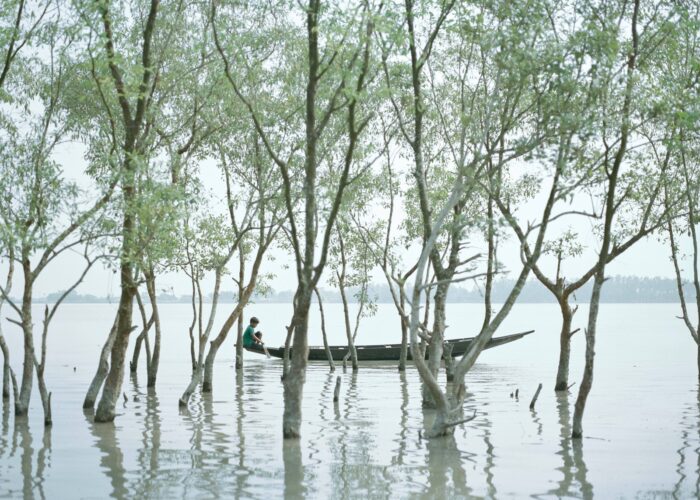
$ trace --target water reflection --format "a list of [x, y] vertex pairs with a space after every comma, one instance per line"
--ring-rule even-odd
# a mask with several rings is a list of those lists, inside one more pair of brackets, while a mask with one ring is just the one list
[[[427, 468], [428, 476], [424, 491], [425, 496], [435, 498], [467, 497], [471, 495], [472, 490], [467, 483], [467, 476], [463, 466], [463, 456], [458, 446], [454, 434], [449, 436], [424, 440], [427, 456]], [[424, 419], [423, 435], [431, 427], [435, 414], [434, 410], [423, 409]]]
[[404, 465], [406, 451], [408, 438], [408, 415], [409, 395], [407, 378], [405, 371], [400, 371], [400, 388], [401, 398], [400, 413], [399, 430], [397, 439], [398, 447], [395, 458], [392, 462], [395, 465]]
[[568, 397], [568, 393], [556, 392], [559, 429], [559, 451], [556, 452], [561, 458], [561, 464], [556, 470], [563, 474], [558, 484], [558, 488], [551, 490], [549, 493], [559, 497], [572, 495], [571, 491], [573, 480], [574, 464], [571, 446], [572, 441], [571, 436], [570, 413]]
[[[232, 422], [221, 424], [217, 421], [218, 415], [215, 411], [211, 393], [195, 392], [190, 399], [188, 408], [179, 410], [181, 415], [189, 428], [189, 453], [184, 457], [190, 464], [189, 469], [185, 472], [186, 478], [182, 481], [182, 470], [173, 469], [173, 480], [181, 482], [184, 488], [183, 495], [187, 497], [203, 493], [207, 496], [214, 497], [223, 496], [238, 475], [232, 473], [231, 464], [234, 453], [229, 449], [230, 441], [230, 433], [224, 432], [231, 427]], [[242, 411], [237, 424], [239, 439], [243, 439], [244, 415]], [[244, 442], [239, 442], [237, 447], [240, 462], [244, 460], [243, 451], [245, 447]], [[179, 455], [174, 455], [169, 461], [177, 460]], [[168, 477], [161, 470], [160, 477]]]
[[3, 401], [2, 413], [2, 417], [0, 437], [0, 456], [2, 456], [7, 445], [7, 436], [9, 429], [10, 407], [9, 400]]
[[[560, 472], [562, 476], [556, 489], [550, 490], [549, 493], [558, 497], [573, 496], [580, 496], [587, 499], [593, 497], [593, 486], [588, 479], [588, 471], [583, 452], [583, 439], [571, 439], [571, 413], [568, 393], [557, 392], [557, 405], [558, 421], [560, 430], [559, 437], [559, 449], [557, 453], [561, 458], [561, 464], [556, 470]], [[574, 491], [576, 482], [578, 486], [578, 494]]]
[[483, 439], [486, 446], [485, 450], [486, 454], [484, 471], [487, 487], [488, 496], [492, 497], [496, 497], [497, 490], [494, 481], [495, 449], [491, 441], [491, 428], [490, 421], [486, 415], [484, 415], [484, 419], [485, 425], [483, 425], [484, 434]]
[[134, 393], [138, 398], [137, 402], [146, 401], [145, 415], [140, 408], [136, 411], [137, 416], [143, 416], [143, 429], [141, 435], [141, 446], [138, 452], [137, 459], [141, 473], [137, 474], [137, 478], [134, 489], [138, 496], [147, 496], [154, 491], [158, 491], [157, 486], [158, 482], [164, 482], [166, 471], [160, 472], [161, 432], [161, 418], [158, 398], [153, 388], [148, 388], [146, 394], [138, 392], [138, 387], [135, 383]]
[[[681, 445], [677, 451], [678, 461], [676, 468], [678, 479], [673, 489], [672, 494], [673, 498], [683, 498], [686, 492], [693, 490], [696, 498], [700, 497], [700, 385], [697, 391], [697, 397], [694, 402], [687, 404], [683, 412], [680, 424], [681, 432]], [[691, 463], [693, 459], [696, 463]]]
[[35, 476], [35, 488], [39, 491], [39, 495], [41, 498], [45, 498], [44, 491], [44, 483], [47, 469], [50, 469], [51, 463], [51, 434], [52, 426], [44, 426], [44, 429], [42, 439], [42, 445], [37, 455], [37, 470]]
[[573, 456], [574, 464], [576, 468], [575, 477], [579, 484], [581, 494], [584, 499], [589, 499], [593, 498], [593, 485], [588, 479], [588, 469], [583, 457], [583, 443], [581, 439], [573, 440], [572, 441]]
[[284, 485], [284, 498], [302, 498], [306, 496], [306, 488], [304, 484], [304, 469], [302, 461], [302, 455], [300, 441], [299, 439], [283, 440]]
[[86, 423], [91, 434], [95, 439], [95, 443], [102, 454], [100, 462], [103, 471], [107, 476], [110, 481], [112, 489], [111, 496], [115, 498], [126, 498], [128, 494], [126, 475], [126, 471], [124, 465], [124, 457], [116, 434], [115, 425], [112, 423], [94, 423], [93, 412], [89, 410], [84, 411]]
[[[414, 497], [443, 498], [524, 496], [534, 484], [545, 498], [594, 497], [592, 479], [600, 474], [599, 456], [617, 452], [615, 439], [600, 447], [594, 440], [571, 441], [572, 395], [557, 395], [556, 407], [545, 404], [533, 415], [522, 405], [514, 411], [514, 401], [496, 387], [491, 376], [475, 381], [465, 404], [465, 417], [477, 410], [477, 420], [457, 427], [452, 437], [428, 440], [418, 437], [430, 423], [431, 413], [420, 408], [420, 383], [416, 372], [397, 373], [394, 369], [374, 368], [346, 374], [318, 370], [308, 376], [302, 440], [284, 442], [279, 431], [280, 389], [275, 365], [250, 362], [244, 371], [229, 370], [230, 385], [221, 391], [221, 402], [197, 391], [191, 398], [190, 407], [178, 415], [174, 394], [181, 388], [163, 384], [159, 389], [160, 398], [134, 378], [126, 389], [129, 400], [115, 424], [94, 424], [91, 413], [76, 422], [59, 418], [53, 430], [13, 420], [12, 409], [4, 404], [0, 413], [0, 497], [70, 497], [71, 480], [92, 474], [91, 493], [95, 497], [136, 498], [222, 497], [253, 498], [284, 495], [289, 498], [365, 497]], [[666, 451], [677, 450], [657, 477], [668, 497], [691, 498], [700, 494], [700, 401], [695, 393], [683, 392], [679, 407], [683, 414], [673, 423]], [[596, 482], [599, 496], [621, 497], [634, 483], [621, 484], [626, 478]], [[332, 397], [337, 375], [342, 376], [341, 400], [334, 405]], [[91, 441], [71, 465], [76, 442]], [[62, 402], [68, 416], [79, 412], [80, 399], [72, 407]], [[533, 461], [525, 467], [517, 459], [524, 456]], [[647, 484], [639, 488], [642, 495], [649, 489]], [[526, 470], [527, 481], [519, 482]], [[551, 465], [536, 467], [548, 460]]]
[[249, 473], [247, 468], [245, 459], [246, 441], [244, 429], [244, 420], [246, 416], [244, 397], [244, 371], [240, 369], [236, 371], [236, 387], [235, 396], [237, 416], [236, 417], [236, 445], [238, 453], [238, 460], [237, 465], [238, 469], [236, 473], [235, 484], [236, 498], [242, 498], [244, 492], [247, 479]]

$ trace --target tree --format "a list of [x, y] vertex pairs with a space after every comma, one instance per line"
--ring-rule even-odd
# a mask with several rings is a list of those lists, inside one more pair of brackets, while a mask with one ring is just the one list
[[[364, 315], [373, 314], [375, 307], [368, 292], [371, 276], [371, 261], [368, 248], [362, 241], [351, 225], [341, 217], [336, 223], [335, 237], [331, 241], [331, 250], [329, 256], [329, 265], [333, 272], [330, 282], [338, 288], [343, 306], [343, 315], [345, 327], [346, 338], [348, 342], [348, 352], [343, 360], [344, 365], [350, 358], [353, 371], [358, 371], [357, 353], [354, 344], [359, 328], [361, 319]], [[358, 304], [358, 308], [353, 325], [350, 315], [350, 307], [348, 294], [352, 288], [356, 289], [355, 297]], [[356, 206], [353, 199], [346, 196], [345, 202], [349, 202]]]
[[[46, 425], [51, 425], [50, 395], [47, 391], [44, 376], [46, 357], [46, 341], [50, 322], [64, 298], [79, 285], [97, 258], [90, 255], [89, 245], [96, 239], [89, 227], [109, 200], [115, 185], [113, 180], [107, 183], [97, 198], [85, 200], [77, 184], [68, 180], [58, 163], [52, 157], [56, 147], [73, 129], [74, 125], [65, 112], [66, 88], [70, 83], [75, 62], [72, 28], [57, 14], [46, 37], [47, 62], [34, 57], [22, 65], [25, 81], [15, 85], [14, 110], [27, 109], [30, 102], [39, 102], [38, 110], [34, 113], [24, 111], [25, 123], [17, 122], [3, 133], [0, 163], [3, 167], [3, 175], [0, 181], [0, 217], [3, 222], [0, 237], [6, 258], [15, 260], [23, 274], [21, 303], [16, 305], [2, 286], [0, 292], [20, 318], [9, 320], [22, 329], [24, 340], [24, 354], [21, 384], [15, 403], [15, 414], [19, 416], [27, 415], [33, 383], [33, 374], [36, 370], [43, 405]], [[47, 307], [44, 312], [40, 357], [36, 356], [32, 310], [34, 285], [41, 274], [57, 257], [85, 245], [84, 255], [86, 263], [81, 273], [51, 308]]]
[[[119, 273], [121, 290], [118, 309], [116, 327], [106, 341], [100, 365], [106, 365], [105, 353], [109, 356], [109, 368], [95, 417], [96, 422], [113, 421], [114, 409], [122, 384], [126, 351], [132, 326], [133, 303], [137, 290], [136, 272], [140, 258], [137, 244], [138, 228], [138, 180], [148, 172], [158, 150], [156, 136], [169, 138], [169, 129], [160, 126], [175, 120], [167, 112], [178, 113], [177, 103], [181, 103], [178, 81], [200, 63], [200, 52], [191, 48], [198, 43], [196, 38], [181, 35], [185, 32], [201, 33], [206, 17], [198, 6], [179, 2], [161, 6], [160, 0], [151, 0], [144, 5], [138, 0], [133, 1], [126, 10], [137, 14], [124, 17], [110, 1], [84, 5], [81, 14], [92, 36], [98, 35], [100, 49], [92, 51], [94, 89], [103, 105], [113, 145], [110, 155], [118, 167], [121, 195], [119, 210]], [[177, 181], [179, 170], [176, 162], [171, 169], [171, 177]], [[183, 136], [189, 132], [189, 128], [181, 128]], [[99, 375], [94, 379], [99, 390]], [[190, 125], [197, 120], [190, 115]]]
[[[585, 334], [586, 340], [585, 367], [575, 406], [572, 430], [572, 438], [581, 439], [583, 432], [582, 420], [587, 399], [592, 387], [598, 314], [601, 291], [605, 280], [605, 271], [610, 258], [621, 247], [618, 226], [624, 228], [626, 221], [621, 210], [622, 203], [628, 198], [645, 200], [640, 205], [640, 214], [635, 214], [635, 218], [642, 221], [642, 227], [654, 225], [654, 208], [659, 202], [659, 196], [668, 165], [668, 160], [663, 161], [656, 172], [644, 172], [631, 145], [640, 123], [654, 118], [654, 113], [648, 113], [642, 89], [649, 76], [648, 69], [658, 53], [657, 37], [668, 29], [677, 15], [674, 6], [661, 3], [649, 8], [636, 1], [629, 5], [625, 2], [606, 7], [600, 32], [596, 33], [601, 39], [623, 37], [617, 28], [624, 19], [629, 28], [629, 36], [622, 38], [619, 43], [621, 50], [617, 53], [609, 53], [609, 59], [600, 61], [601, 74], [606, 90], [603, 94], [601, 124], [601, 140], [604, 149], [600, 155], [604, 180], [601, 191], [603, 221]], [[636, 193], [634, 188], [641, 184], [641, 197]], [[597, 10], [590, 15], [599, 17], [601, 13]], [[665, 216], [661, 215], [659, 225], [663, 224]], [[622, 68], [624, 78], [617, 77]], [[626, 166], [631, 173], [626, 173]]]
[[[658, 59], [655, 73], [659, 79], [658, 88], [662, 91], [655, 102], [666, 117], [666, 127], [675, 131], [675, 135], [662, 142], [653, 152], [658, 162], [662, 156], [672, 155], [672, 168], [674, 175], [669, 178], [664, 190], [664, 204], [669, 216], [666, 225], [666, 229], [676, 281], [681, 313], [680, 318], [698, 347], [698, 375], [700, 379], [700, 314], [696, 315], [698, 323], [694, 324], [689, 309], [693, 308], [686, 286], [694, 292], [696, 314], [700, 312], [700, 241], [698, 236], [700, 220], [700, 144], [698, 132], [698, 113], [692, 109], [698, 98], [696, 84], [700, 75], [700, 69], [694, 61], [698, 61], [698, 16], [700, 5], [690, 5], [684, 8], [679, 5], [679, 22], [675, 24], [675, 43], [666, 43], [662, 50], [663, 56]], [[689, 259], [690, 273], [690, 284], [684, 278], [684, 257]], [[683, 240], [690, 239], [690, 249], [688, 253], [683, 252]]]
[[[197, 246], [205, 254], [204, 265], [199, 262], [200, 269], [214, 269], [215, 279], [212, 308], [205, 330], [201, 329], [201, 292], [197, 281], [198, 296], [200, 301], [199, 346], [195, 367], [190, 383], [179, 400], [180, 406], [186, 406], [192, 393], [201, 382], [203, 392], [212, 392], [214, 363], [219, 349], [227, 337], [235, 322], [239, 320], [255, 289], [261, 276], [261, 268], [267, 251], [275, 239], [281, 224], [279, 197], [279, 183], [271, 173], [273, 167], [261, 154], [259, 145], [255, 141], [247, 148], [235, 148], [223, 142], [219, 147], [220, 166], [224, 180], [226, 215], [216, 218], [208, 225]], [[239, 292], [236, 304], [206, 349], [212, 330], [222, 277], [226, 271], [226, 266], [237, 251], [239, 258], [239, 272], [237, 281]], [[237, 366], [242, 369], [242, 339], [237, 339]], [[244, 129], [240, 134], [229, 137], [231, 144], [240, 144], [240, 138], [251, 135]], [[255, 255], [248, 276], [245, 271], [245, 256]], [[218, 255], [206, 256], [212, 249], [211, 241], [218, 250]], [[197, 272], [191, 265], [193, 275]]]
[[[312, 294], [325, 268], [329, 243], [345, 189], [350, 179], [350, 173], [360, 137], [372, 115], [361, 105], [370, 68], [371, 40], [374, 13], [367, 4], [354, 8], [347, 6], [337, 8], [331, 4], [322, 10], [320, 0], [309, 0], [305, 10], [306, 46], [297, 38], [292, 37], [286, 51], [277, 55], [281, 60], [277, 67], [292, 70], [282, 79], [284, 84], [303, 74], [306, 86], [301, 102], [295, 98], [299, 94], [282, 94], [282, 101], [289, 97], [293, 103], [273, 108], [284, 127], [301, 123], [305, 136], [285, 145], [287, 157], [275, 146], [280, 143], [270, 138], [273, 131], [266, 126], [271, 120], [263, 116], [234, 71], [239, 68], [255, 68], [250, 64], [246, 64], [245, 53], [239, 49], [236, 68], [231, 64], [230, 47], [223, 48], [217, 25], [222, 17], [214, 3], [212, 13], [217, 48], [225, 64], [226, 74], [233, 90], [246, 107], [266, 152], [277, 166], [283, 179], [285, 202], [291, 242], [296, 262], [297, 288], [294, 298], [294, 313], [289, 327], [288, 340], [293, 335], [291, 363], [284, 374], [284, 399], [283, 434], [285, 438], [298, 438], [300, 434], [302, 400], [308, 351], [308, 318]], [[335, 159], [331, 152], [336, 150], [340, 165], [339, 181], [329, 194], [327, 208], [320, 205], [316, 195], [317, 181], [322, 167], [335, 168]], [[300, 183], [304, 204], [302, 221], [292, 204], [295, 196], [293, 180]], [[346, 125], [342, 139], [329, 133], [331, 120], [336, 122], [344, 115]], [[246, 20], [250, 19], [238, 9], [236, 18]], [[259, 26], [257, 32], [265, 36], [267, 26]], [[260, 49], [260, 45], [250, 48], [258, 56]], [[317, 237], [322, 235], [322, 241], [317, 251]], [[232, 27], [227, 32], [236, 32]], [[262, 45], [264, 40], [255, 40]], [[303, 150], [301, 157], [296, 153]]]
[[[352, 214], [352, 221], [366, 251], [377, 267], [381, 270], [399, 317], [401, 332], [401, 348], [398, 365], [398, 371], [405, 371], [408, 351], [408, 323], [406, 282], [416, 270], [417, 263], [404, 272], [403, 267], [402, 256], [415, 238], [415, 231], [409, 228], [409, 221], [397, 222], [397, 212], [405, 201], [405, 194], [401, 189], [396, 177], [401, 171], [394, 165], [398, 153], [393, 151], [395, 144], [393, 137], [396, 132], [396, 125], [388, 123], [382, 112], [379, 117], [381, 124], [381, 134], [383, 143], [382, 168], [377, 174], [371, 176], [368, 190], [373, 194], [362, 202]], [[383, 211], [387, 213], [387, 218], [374, 216]], [[392, 108], [384, 103], [387, 108], [386, 115], [391, 116]]]
[[[437, 415], [429, 436], [448, 434], [456, 424], [464, 421], [458, 417], [465, 394], [464, 377], [513, 306], [534, 263], [538, 259], [554, 204], [561, 198], [561, 176], [555, 169], [539, 222], [529, 227], [527, 236], [531, 249], [503, 306], [494, 315], [491, 310], [490, 292], [493, 276], [498, 270], [496, 255], [496, 206], [510, 223], [515, 221], [511, 209], [523, 199], [531, 197], [539, 179], [519, 165], [514, 167], [516, 160], [532, 163], [534, 171], [540, 168], [534, 154], [547, 145], [551, 137], [550, 125], [540, 106], [551, 77], [546, 66], [552, 33], [540, 29], [524, 30], [524, 26], [543, 26], [532, 19], [547, 19], [547, 2], [513, 8], [491, 3], [474, 10], [455, 7], [450, 21], [444, 4], [436, 23], [426, 28], [416, 15], [413, 3], [407, 1], [405, 16], [411, 54], [410, 77], [414, 103], [410, 109], [411, 130], [402, 122], [402, 132], [411, 148], [414, 161], [418, 217], [422, 224], [423, 247], [417, 269], [411, 303], [411, 352], [424, 385], [424, 404], [436, 408]], [[467, 352], [454, 367], [454, 382], [449, 397], [438, 385], [437, 378], [446, 322], [444, 302], [450, 285], [457, 279], [486, 276], [485, 317], [481, 330]], [[475, 233], [484, 235], [487, 248], [486, 271], [475, 275], [478, 253], [464, 258], [461, 253], [469, 235]], [[435, 309], [432, 330], [421, 334], [419, 311], [421, 294], [434, 287]], [[431, 164], [432, 157], [439, 166], [449, 159], [450, 170], [436, 194], [429, 193], [429, 169], [440, 170]], [[443, 154], [425, 155], [423, 130], [429, 130], [430, 117]], [[437, 280], [432, 285], [424, 278], [429, 261]], [[425, 362], [419, 343], [421, 336], [428, 344], [429, 362]], [[440, 20], [446, 26], [444, 35], [437, 37]], [[430, 76], [428, 90], [423, 91], [427, 70]], [[424, 44], [421, 52], [417, 48], [420, 33]], [[400, 106], [394, 100], [394, 105], [400, 117]]]

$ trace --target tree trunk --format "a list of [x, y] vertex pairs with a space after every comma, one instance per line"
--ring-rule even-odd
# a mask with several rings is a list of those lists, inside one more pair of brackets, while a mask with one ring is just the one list
[[155, 387], [159, 365], [161, 341], [161, 327], [158, 308], [156, 292], [155, 277], [151, 269], [147, 278], [147, 289], [152, 309], [152, 317], [154, 321], [155, 329], [155, 336], [153, 352], [148, 365], [147, 384], [147, 388]]
[[149, 331], [145, 328], [143, 328], [139, 335], [136, 338], [135, 344], [132, 356], [130, 363], [130, 372], [133, 374], [137, 373], [138, 362], [140, 354], [141, 347], [145, 337]]
[[[236, 345], [235, 347], [236, 353], [235, 370], [243, 370], [243, 347], [244, 317], [244, 312], [242, 309], [238, 322], [237, 327]], [[239, 267], [238, 290], [238, 298], [242, 297], [244, 292], [245, 264], [244, 252], [239, 252]]]
[[32, 292], [33, 282], [29, 259], [27, 255], [23, 260], [22, 264], [24, 275], [24, 285], [21, 310], [22, 312], [22, 326], [24, 341], [24, 353], [23, 368], [19, 399], [15, 405], [15, 416], [27, 416], [33, 383], [34, 365], [34, 355], [33, 332], [32, 313], [31, 309], [32, 301]]
[[[154, 316], [153, 312], [148, 320], [146, 318], [146, 312], [138, 292], [136, 295], [137, 302], [142, 320], [143, 327], [139, 335], [137, 336], [130, 366], [130, 372], [134, 374], [137, 373], [138, 362], [140, 354], [141, 347], [144, 340], [148, 343], [148, 334], [154, 322]], [[147, 354], [149, 358], [146, 363], [150, 363], [150, 354]]]
[[36, 371], [37, 369], [37, 377], [39, 392], [41, 397], [42, 405], [44, 413], [44, 426], [52, 426], [51, 398], [51, 393], [47, 390], [44, 378], [43, 367], [40, 368], [37, 364]]
[[129, 337], [132, 330], [133, 299], [136, 291], [131, 278], [132, 271], [131, 264], [124, 259], [121, 266], [122, 282], [122, 290], [120, 299], [116, 335], [111, 349], [109, 370], [95, 416], [95, 422], [112, 422], [115, 417], [115, 406], [120, 395], [124, 372], [124, 364]]
[[204, 376], [202, 384], [202, 392], [211, 392], [212, 390], [214, 361], [220, 347], [226, 339], [229, 332], [232, 327], [234, 322], [242, 316], [243, 310], [248, 303], [252, 295], [255, 288], [262, 260], [266, 248], [261, 241], [260, 246], [256, 255], [251, 271], [251, 275], [247, 284], [238, 299], [238, 303], [221, 328], [216, 338], [211, 341], [204, 365]]
[[554, 390], [557, 392], [566, 391], [568, 387], [569, 366], [570, 358], [571, 330], [573, 316], [573, 312], [568, 302], [568, 295], [558, 296], [558, 302], [560, 306], [562, 318], [562, 325], [560, 333], [560, 354], [555, 386]]
[[243, 358], [243, 347], [242, 347], [244, 327], [244, 321], [245, 319], [243, 311], [242, 311], [237, 323], [236, 345], [235, 348], [235, 370], [242, 370], [244, 365]]
[[213, 381], [213, 368], [216, 355], [220, 347], [226, 339], [229, 332], [235, 321], [241, 317], [244, 307], [252, 293], [253, 285], [249, 285], [251, 292], [246, 292], [243, 297], [239, 297], [239, 302], [231, 314], [222, 326], [216, 338], [211, 341], [204, 363], [204, 376], [202, 384], [202, 392], [211, 392]]
[[10, 372], [9, 353], [9, 349], [3, 336], [0, 332], [0, 349], [3, 355], [3, 374], [2, 378], [3, 382], [2, 391], [2, 401], [9, 400], [10, 392]]
[[[344, 276], [339, 276], [339, 289], [343, 305], [344, 320], [347, 340], [348, 344], [348, 353], [351, 359], [353, 372], [359, 369], [357, 358], [357, 354], [354, 343], [350, 321], [349, 308], [345, 289]], [[344, 360], [343, 367], [346, 366]]]
[[452, 355], [453, 349], [453, 344], [445, 342], [443, 346], [443, 356], [445, 365], [446, 379], [447, 382], [452, 382], [454, 379], [454, 359]]
[[109, 370], [109, 356], [116, 338], [118, 322], [118, 313], [115, 320], [101, 351], [97, 370], [89, 387], [84, 400], [83, 405], [83, 409], [93, 409], [100, 390]]
[[311, 289], [307, 289], [301, 284], [297, 296], [297, 305], [292, 322], [294, 333], [289, 369], [284, 378], [283, 385], [284, 408], [283, 419], [283, 438], [288, 439], [299, 438], [302, 418], [302, 403], [308, 354], [308, 319], [310, 304]]
[[[1, 320], [0, 318], [0, 350], [2, 351], [3, 357], [2, 393], [2, 401], [9, 401], [10, 391], [10, 375], [11, 371], [10, 364], [10, 356], [9, 349], [4, 338], [2, 330]], [[5, 286], [5, 294], [9, 294], [11, 291], [14, 272], [14, 253], [10, 251], [8, 266], [9, 266]], [[1, 318], [2, 310], [5, 300], [4, 295], [0, 295], [0, 317]]]
[[204, 335], [199, 337], [198, 355], [193, 372], [192, 373], [190, 381], [187, 387], [179, 400], [179, 407], [186, 407], [190, 398], [197, 386], [201, 383], [203, 371], [204, 358], [204, 354], [206, 347], [206, 339]]
[[[203, 370], [203, 365], [200, 361], [196, 366], [189, 383], [187, 387], [182, 395], [179, 400], [179, 406], [183, 408], [187, 406], [189, 400], [196, 388], [201, 382]], [[203, 354], [200, 358], [203, 358]]]
[[408, 325], [406, 319], [401, 311], [405, 311], [406, 301], [405, 293], [402, 285], [400, 291], [400, 300], [401, 310], [399, 313], [401, 325], [401, 346], [400, 357], [398, 366], [398, 370], [402, 372], [406, 370], [406, 365], [408, 349]]
[[321, 326], [324, 349], [328, 360], [329, 366], [331, 372], [335, 371], [335, 366], [331, 351], [327, 340], [327, 336], [325, 320], [325, 315], [324, 311], [321, 297], [317, 287], [314, 287], [314, 291], [318, 301], [319, 308], [321, 320]]
[[195, 281], [196, 281], [194, 269], [192, 265], [190, 268], [192, 273], [191, 279], [192, 283], [192, 299], [191, 303], [193, 312], [193, 317], [192, 322], [188, 330], [188, 333], [190, 341], [190, 352], [192, 372], [196, 371], [197, 364], [195, 352], [195, 347], [194, 330], [197, 323], [198, 317], [197, 309], [196, 304], [196, 298]]
[[584, 371], [575, 407], [573, 422], [572, 438], [577, 439], [582, 438], [582, 421], [586, 403], [589, 394], [592, 386], [595, 352], [595, 339], [600, 296], [604, 280], [604, 270], [601, 268], [596, 274], [593, 286], [588, 323], [588, 326], [585, 332], [586, 343]]
[[[200, 333], [198, 337], [198, 356], [188, 386], [179, 400], [179, 407], [186, 407], [190, 397], [198, 385], [201, 383], [204, 369], [204, 355], [206, 348], [206, 344], [212, 329], [218, 303], [220, 286], [222, 273], [222, 268], [216, 270], [214, 292], [211, 309], [206, 328], [202, 330], [201, 323], [202, 317], [201, 294], [201, 290], [198, 285], [198, 294], [200, 298], [199, 315], [200, 328], [199, 329]], [[240, 302], [229, 316], [222, 327], [222, 329], [230, 330], [234, 322], [242, 312]]]
[[[428, 348], [429, 359], [428, 360], [428, 367], [434, 378], [437, 378], [442, 360], [446, 311], [446, 296], [449, 285], [449, 281], [445, 281], [437, 286], [434, 298], [434, 311], [433, 328], [431, 334], [431, 339]], [[424, 383], [422, 392], [423, 396], [422, 404], [424, 408], [436, 408], [436, 403], [432, 395], [432, 391]]]

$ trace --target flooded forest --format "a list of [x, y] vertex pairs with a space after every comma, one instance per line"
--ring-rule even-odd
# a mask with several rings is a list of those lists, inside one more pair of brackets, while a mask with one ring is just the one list
[[[0, 497], [458, 498], [515, 496], [698, 498], [700, 485], [700, 2], [669, 0], [480, 0], [330, 1], [0, 0], [0, 348], [3, 360], [0, 429]], [[643, 277], [666, 272], [678, 289], [672, 303], [618, 304], [600, 300], [617, 265], [634, 258]], [[548, 303], [519, 302], [522, 289], [535, 283], [547, 291]], [[103, 294], [109, 287], [110, 303], [74, 303], [76, 293]], [[264, 302], [274, 288], [291, 290], [289, 303]], [[447, 298], [461, 286], [479, 297], [467, 304]], [[376, 285], [388, 290], [388, 301], [377, 300]]]

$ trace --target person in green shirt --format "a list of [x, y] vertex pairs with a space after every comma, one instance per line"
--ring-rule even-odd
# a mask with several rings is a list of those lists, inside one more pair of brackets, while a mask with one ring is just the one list
[[262, 339], [262, 332], [255, 332], [255, 329], [259, 323], [259, 319], [255, 317], [251, 317], [249, 325], [244, 332], [243, 337], [243, 347], [250, 347], [256, 344], [263, 344]]

